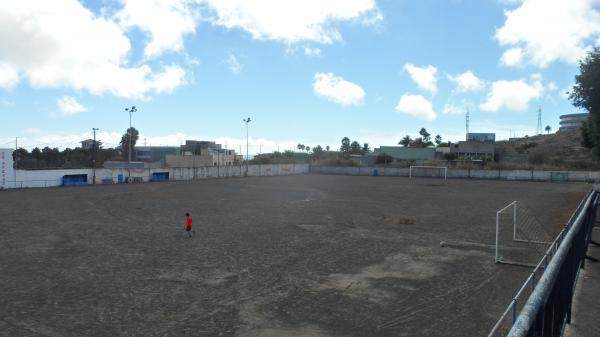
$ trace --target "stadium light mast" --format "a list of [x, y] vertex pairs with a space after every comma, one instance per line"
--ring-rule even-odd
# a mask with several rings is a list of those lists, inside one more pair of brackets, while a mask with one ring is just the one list
[[96, 160], [95, 156], [96, 150], [96, 131], [100, 129], [98, 128], [92, 128], [93, 132], [93, 143], [92, 154], [93, 174], [93, 184], [96, 184]]
[[246, 147], [246, 170], [245, 174], [247, 177], [248, 173], [248, 162], [249, 158], [248, 147], [248, 138], [249, 140], [248, 133], [248, 126], [251, 121], [250, 117], [247, 118], [242, 120], [246, 123], [246, 134], [247, 138]]
[[131, 146], [132, 142], [131, 141], [132, 135], [131, 131], [132, 125], [132, 115], [133, 113], [138, 111], [136, 107], [134, 106], [130, 107], [132, 108], [125, 108], [125, 112], [126, 110], [129, 114], [129, 127], [128, 132], [129, 136], [128, 147], [128, 163], [132, 162], [131, 161]]
[[131, 150], [132, 144], [132, 114], [135, 112], [137, 112], [137, 108], [134, 106], [130, 107], [132, 108], [125, 108], [125, 109], [129, 114], [129, 118], [130, 124], [129, 122], [128, 137], [128, 179], [132, 178], [131, 177], [131, 154], [132, 148]]
[[246, 128], [247, 142], [246, 157], [246, 161], [250, 160], [249, 159], [248, 144], [249, 135], [248, 137], [248, 126], [251, 121], [251, 118], [249, 117], [245, 119], [242, 120], [246, 123]]

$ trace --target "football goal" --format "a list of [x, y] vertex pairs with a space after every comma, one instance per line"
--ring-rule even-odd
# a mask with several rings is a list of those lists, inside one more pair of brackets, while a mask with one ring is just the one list
[[514, 201], [496, 212], [495, 235], [495, 262], [500, 263], [523, 265], [529, 265], [533, 264], [544, 254], [546, 247], [552, 240], [552, 236], [537, 219], [532, 212], [523, 204], [517, 201]]
[[416, 177], [425, 177], [440, 178], [447, 179], [447, 167], [433, 166], [410, 166], [409, 171], [409, 178]]

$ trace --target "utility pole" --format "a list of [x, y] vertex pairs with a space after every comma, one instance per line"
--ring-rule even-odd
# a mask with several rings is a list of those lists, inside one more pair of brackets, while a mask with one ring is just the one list
[[93, 184], [96, 184], [96, 161], [95, 157], [96, 151], [96, 131], [100, 129], [98, 128], [92, 128], [93, 130], [93, 143], [92, 154], [93, 174]]

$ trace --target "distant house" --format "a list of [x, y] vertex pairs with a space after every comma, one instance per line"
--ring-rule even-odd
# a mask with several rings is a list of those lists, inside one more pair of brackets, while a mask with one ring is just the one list
[[428, 148], [430, 147], [422, 148], [411, 147], [389, 146], [381, 146], [380, 148], [376, 149], [375, 153], [380, 154], [386, 154], [390, 156], [396, 160], [406, 160], [425, 161], [434, 160], [436, 151], [435, 148]]
[[94, 140], [92, 139], [88, 139], [80, 142], [81, 144], [82, 149], [87, 150], [89, 149], [93, 149], [94, 145]]

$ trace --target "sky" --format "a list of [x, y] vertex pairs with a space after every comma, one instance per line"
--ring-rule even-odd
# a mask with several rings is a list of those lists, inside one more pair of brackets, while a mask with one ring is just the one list
[[[295, 148], [297, 144], [338, 148], [343, 136], [374, 147], [396, 144], [405, 134], [415, 138], [422, 127], [446, 141], [465, 140], [465, 111], [470, 113], [470, 132], [496, 132], [497, 139], [536, 134], [538, 108], [542, 111], [542, 125], [558, 130], [560, 114], [583, 112], [572, 106], [567, 95], [578, 72], [578, 62], [590, 49], [600, 45], [600, 0], [131, 0], [52, 0], [0, 0], [0, 148], [14, 147], [16, 137], [20, 147], [75, 147], [92, 136], [92, 128], [98, 128], [97, 137], [107, 147], [116, 146], [129, 125], [128, 107], [137, 106], [131, 124], [140, 131], [139, 145], [181, 145], [186, 139], [213, 140], [237, 150], [245, 146], [247, 125], [250, 154]], [[242, 119], [250, 117], [248, 126]]]

